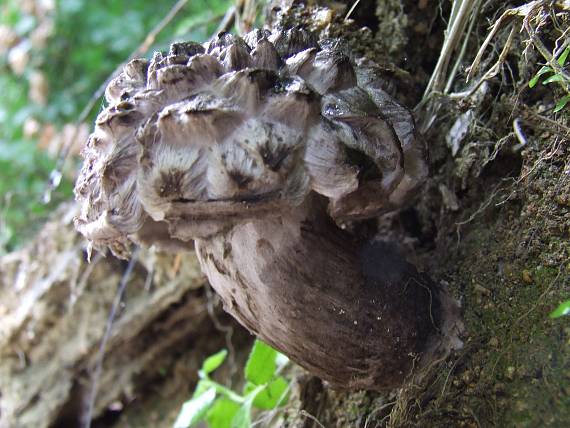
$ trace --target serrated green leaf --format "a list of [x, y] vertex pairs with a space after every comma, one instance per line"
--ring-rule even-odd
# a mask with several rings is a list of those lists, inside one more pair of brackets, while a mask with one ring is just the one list
[[215, 388], [210, 388], [199, 396], [184, 403], [180, 412], [172, 428], [186, 428], [190, 427], [203, 419], [216, 398], [216, 392]]
[[564, 66], [565, 64], [569, 54], [570, 54], [570, 46], [569, 46], [565, 48], [565, 49], [558, 59], [557, 61], [560, 66]]
[[563, 302], [553, 311], [549, 314], [549, 317], [553, 319], [561, 317], [570, 314], [570, 300], [566, 300], [568, 301]]
[[210, 428], [231, 428], [231, 424], [233, 419], [240, 408], [240, 405], [229, 399], [223, 398], [219, 398], [209, 410], [206, 416], [206, 420]]
[[202, 367], [200, 371], [201, 376], [209, 374], [218, 368], [225, 360], [227, 356], [228, 352], [225, 348], [216, 353], [210, 356], [203, 362]]
[[253, 405], [259, 409], [270, 410], [286, 404], [288, 400], [288, 395], [287, 391], [289, 386], [288, 382], [282, 377], [278, 377], [265, 386], [265, 388], [258, 393], [253, 402]]
[[563, 76], [559, 74], [554, 74], [556, 75], [551, 76], [543, 81], [543, 84], [546, 85], [550, 83], [562, 81], [564, 80]]
[[244, 371], [246, 380], [256, 385], [263, 385], [270, 381], [274, 375], [276, 368], [276, 363], [277, 351], [261, 341], [256, 340], [250, 354]]
[[541, 76], [542, 76], [547, 73], [552, 72], [554, 72], [552, 68], [548, 66], [543, 66], [537, 73], [530, 81], [529, 83], [529, 87], [532, 88], [539, 82]]
[[557, 112], [563, 109], [570, 100], [570, 95], [566, 95], [558, 101], [558, 102], [553, 110], [553, 112]]

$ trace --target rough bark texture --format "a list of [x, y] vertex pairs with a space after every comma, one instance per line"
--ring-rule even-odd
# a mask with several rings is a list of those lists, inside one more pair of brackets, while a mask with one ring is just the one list
[[[127, 265], [113, 257], [104, 258], [96, 256], [90, 265], [86, 263], [85, 241], [74, 230], [72, 219], [76, 212], [74, 204], [60, 208], [57, 220], [48, 223], [34, 242], [27, 248], [0, 259], [0, 308], [2, 319], [0, 326], [0, 424], [3, 428], [18, 427], [76, 426], [85, 415], [87, 401], [93, 382], [91, 376], [97, 361], [99, 349], [112, 304], [117, 294], [117, 288]], [[162, 423], [167, 424], [189, 392], [203, 357], [223, 345], [220, 333], [216, 331], [209, 316], [203, 288], [205, 281], [193, 253], [181, 253], [176, 258], [149, 252], [142, 252], [128, 281], [127, 290], [106, 349], [93, 416], [102, 416], [109, 406], [119, 409], [131, 402], [154, 395], [148, 384], [159, 386], [172, 403], [164, 409], [148, 404]]]

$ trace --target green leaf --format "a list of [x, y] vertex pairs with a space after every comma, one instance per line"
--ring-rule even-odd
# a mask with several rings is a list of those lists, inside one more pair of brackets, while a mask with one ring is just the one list
[[253, 405], [259, 409], [270, 410], [286, 404], [288, 400], [288, 394], [287, 392], [289, 385], [285, 378], [279, 377], [274, 380], [265, 386], [265, 388], [258, 393], [253, 402]]
[[215, 370], [223, 363], [227, 356], [228, 352], [226, 349], [224, 349], [210, 356], [203, 362], [202, 367], [199, 374], [207, 375]]
[[569, 46], [565, 48], [565, 49], [558, 59], [557, 61], [560, 66], [564, 66], [566, 62], [567, 58], [570, 53], [570, 46]]
[[553, 110], [553, 112], [557, 112], [563, 109], [570, 100], [570, 95], [566, 95], [558, 101], [558, 102]]
[[538, 82], [540, 78], [540, 75], [537, 74], [530, 80], [528, 85], [530, 89], [531, 88], [534, 88]]
[[554, 311], [549, 314], [549, 317], [553, 319], [557, 318], [570, 314], [570, 300], [561, 303]]
[[226, 387], [210, 379], [203, 379], [198, 382], [193, 395], [193, 398], [199, 397], [205, 392], [211, 388], [215, 388], [217, 395], [222, 395], [231, 400], [237, 403], [241, 403], [244, 402], [245, 398]]
[[532, 88], [539, 82], [541, 76], [547, 73], [553, 72], [552, 68], [548, 66], [543, 66], [537, 73], [530, 81], [529, 83], [529, 87]]
[[193, 396], [193, 398], [196, 398], [202, 395], [207, 391], [213, 387], [212, 382], [208, 380], [200, 380], [197, 384], [194, 391]]
[[274, 375], [276, 368], [276, 363], [277, 351], [259, 340], [256, 340], [248, 358], [245, 369], [245, 378], [247, 380], [255, 385], [263, 385], [270, 381]]
[[233, 419], [240, 408], [240, 405], [229, 399], [223, 398], [219, 398], [209, 410], [206, 416], [206, 420], [210, 428], [231, 428], [231, 424]]
[[264, 385], [255, 387], [247, 396], [245, 400], [238, 411], [236, 413], [233, 419], [230, 428], [251, 428], [251, 410], [253, 402], [259, 392], [264, 389]]
[[563, 76], [559, 74], [553, 74], [555, 75], [551, 76], [543, 81], [543, 84], [546, 85], [553, 82], [559, 82], [564, 80]]
[[234, 416], [231, 423], [230, 428], [251, 428], [251, 401], [249, 403], [242, 405], [238, 411]]
[[211, 388], [198, 397], [185, 402], [174, 424], [173, 428], [187, 428], [192, 426], [203, 419], [205, 415], [213, 403], [216, 397], [216, 392], [215, 388]]

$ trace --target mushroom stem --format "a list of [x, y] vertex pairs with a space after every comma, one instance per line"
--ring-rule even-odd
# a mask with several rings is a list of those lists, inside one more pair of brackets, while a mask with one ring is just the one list
[[413, 366], [425, 360], [436, 342], [440, 341], [439, 328], [441, 324], [441, 292], [436, 285], [397, 254], [388, 244], [376, 240], [361, 244], [351, 235], [337, 226], [327, 214], [325, 201], [313, 193], [301, 206], [273, 217], [267, 217], [238, 224], [227, 232], [196, 240], [196, 249], [203, 270], [222, 299], [225, 309], [250, 331], [313, 373], [337, 387], [355, 389], [385, 389], [400, 385], [410, 373]]

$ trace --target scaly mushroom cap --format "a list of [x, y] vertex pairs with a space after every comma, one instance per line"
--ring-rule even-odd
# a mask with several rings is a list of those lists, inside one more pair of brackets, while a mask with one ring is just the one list
[[95, 129], [84, 150], [85, 161], [75, 189], [77, 199], [82, 202], [82, 211], [76, 221], [78, 229], [97, 247], [108, 247], [117, 255], [124, 257], [129, 239], [149, 244], [181, 245], [194, 238], [206, 237], [225, 230], [245, 219], [278, 213], [301, 204], [309, 192], [314, 191], [329, 198], [329, 214], [337, 221], [369, 217], [402, 206], [427, 175], [426, 157], [422, 141], [417, 135], [411, 114], [384, 91], [375, 66], [363, 60], [354, 63], [340, 40], [317, 41], [311, 33], [301, 29], [283, 31], [254, 30], [243, 38], [223, 33], [204, 45], [191, 42], [173, 44], [167, 54], [156, 52], [151, 60], [135, 59], [108, 86], [105, 94], [108, 105], [98, 116]]

